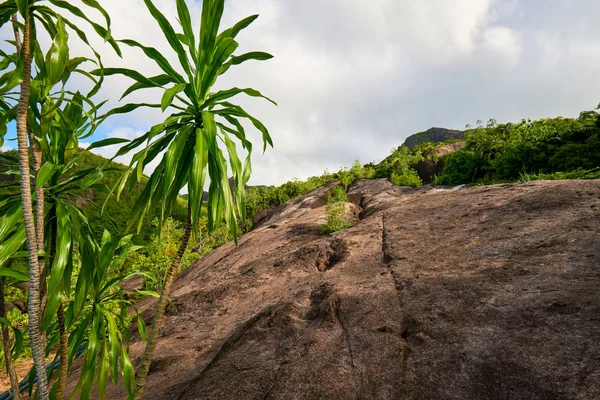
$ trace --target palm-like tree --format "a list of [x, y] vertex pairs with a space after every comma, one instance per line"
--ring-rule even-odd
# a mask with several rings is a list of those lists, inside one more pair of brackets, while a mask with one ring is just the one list
[[[172, 106], [176, 111], [141, 137], [124, 146], [116, 155], [122, 155], [145, 143], [144, 147], [134, 155], [130, 167], [115, 187], [118, 194], [127, 186], [140, 181], [145, 167], [163, 152], [165, 152], [132, 210], [132, 221], [140, 222], [150, 210], [161, 207], [161, 220], [168, 216], [181, 190], [187, 185], [189, 194], [187, 226], [179, 248], [165, 277], [163, 286], [155, 311], [144, 354], [137, 371], [136, 399], [141, 399], [174, 277], [192, 234], [197, 236], [207, 172], [210, 180], [207, 204], [209, 231], [225, 223], [236, 241], [238, 217], [244, 218], [245, 185], [251, 174], [250, 156], [253, 146], [247, 138], [241, 121], [245, 119], [261, 132], [265, 150], [272, 142], [265, 125], [238, 106], [227, 101], [240, 93], [274, 102], [253, 89], [234, 88], [211, 93], [217, 78], [231, 67], [249, 60], [266, 60], [273, 57], [265, 52], [252, 52], [236, 56], [234, 53], [238, 47], [235, 37], [256, 19], [257, 15], [246, 18], [218, 34], [226, 0], [203, 0], [199, 39], [194, 35], [189, 11], [184, 0], [177, 0], [178, 19], [182, 33], [177, 33], [171, 24], [150, 0], [143, 0], [176, 54], [179, 64], [177, 69], [157, 50], [132, 40], [122, 40], [123, 44], [140, 49], [164, 72], [160, 75], [148, 78], [132, 70], [121, 68], [105, 68], [104, 74], [123, 74], [135, 80], [134, 84], [124, 92], [124, 96], [138, 89], [163, 87], [164, 91], [160, 104], [162, 111]], [[235, 140], [239, 142], [248, 155], [243, 163], [238, 156]], [[230, 172], [234, 177], [234, 195], [230, 187], [227, 160], [222, 149], [227, 149]], [[140, 105], [123, 106], [127, 111]]]
[[[44, 341], [40, 326], [40, 280], [43, 262], [37, 257], [44, 248], [44, 212], [43, 189], [37, 190], [37, 219], [34, 215], [29, 157], [30, 153], [34, 162], [34, 177], [42, 169], [41, 160], [41, 150], [38, 143], [39, 138], [34, 130], [30, 131], [30, 103], [32, 91], [31, 80], [31, 68], [36, 49], [36, 20], [50, 35], [53, 42], [45, 61], [48, 69], [48, 92], [58, 83], [62, 81], [68, 60], [67, 36], [63, 25], [69, 26], [89, 46], [85, 33], [56, 10], [63, 11], [89, 22], [97, 33], [110, 42], [118, 53], [118, 47], [109, 30], [93, 22], [78, 8], [63, 0], [6, 0], [0, 4], [0, 27], [9, 21], [13, 23], [18, 55], [14, 69], [0, 77], [0, 96], [5, 96], [14, 88], [20, 84], [16, 116], [22, 212], [29, 255], [30, 274], [29, 317], [29, 328], [33, 358], [37, 373], [38, 395], [39, 399], [48, 399], [48, 393], [44, 362]], [[96, 0], [85, 0], [85, 4], [101, 12], [110, 26], [109, 16]], [[17, 13], [24, 19], [22, 23], [17, 22], [15, 17]], [[50, 8], [46, 4], [51, 4], [55, 8]]]

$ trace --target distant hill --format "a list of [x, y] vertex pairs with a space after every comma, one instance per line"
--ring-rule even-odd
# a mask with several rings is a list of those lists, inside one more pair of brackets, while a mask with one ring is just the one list
[[433, 127], [426, 131], [417, 133], [410, 136], [406, 139], [404, 143], [408, 148], [412, 150], [416, 146], [423, 143], [431, 142], [436, 143], [440, 143], [445, 142], [449, 140], [457, 140], [465, 138], [465, 132], [457, 130], [448, 129], [444, 128]]

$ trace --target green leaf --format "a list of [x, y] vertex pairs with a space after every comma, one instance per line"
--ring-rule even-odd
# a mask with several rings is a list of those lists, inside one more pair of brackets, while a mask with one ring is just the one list
[[101, 121], [103, 121], [110, 116], [118, 114], [125, 114], [137, 109], [138, 108], [145, 107], [157, 108], [161, 106], [159, 104], [137, 103], [130, 103], [123, 106], [115, 108], [109, 111], [105, 114], [98, 118]]
[[224, 31], [217, 36], [217, 42], [227, 37], [235, 38], [239, 32], [246, 28], [256, 20], [260, 15], [253, 15], [248, 17], [247, 17], [237, 23], [232, 27]]
[[238, 48], [238, 43], [234, 40], [230, 38], [227, 38], [220, 42], [214, 53], [209, 66], [208, 65], [202, 78], [200, 98], [204, 99], [215, 82], [219, 74], [219, 72], [223, 64], [233, 53]]
[[51, 86], [61, 81], [63, 73], [68, 62], [69, 53], [68, 42], [68, 35], [65, 28], [65, 24], [62, 18], [59, 15], [56, 26], [57, 28], [57, 32], [52, 41], [51, 47], [46, 55], [45, 61], [49, 82]]
[[140, 334], [141, 338], [143, 342], [146, 342], [146, 325], [138, 311], [137, 316], [137, 320], [138, 330]]
[[22, 332], [18, 329], [13, 327], [13, 331], [15, 336], [15, 344], [13, 348], [13, 359], [18, 359], [22, 352], [24, 340], [24, 336]]
[[30, 0], [16, 0], [17, 7], [19, 12], [23, 18], [25, 18], [27, 11], [28, 6], [33, 2]]
[[135, 388], [135, 376], [134, 369], [125, 346], [121, 346], [121, 358], [120, 356], [121, 363], [121, 369], [125, 388], [127, 392], [130, 396], [134, 394]]
[[[102, 37], [106, 41], [108, 41], [111, 46], [118, 55], [122, 57], [121, 51], [118, 45], [111, 35], [108, 29], [94, 22], [84, 13], [77, 7], [73, 5], [66, 1], [60, 0], [48, 0], [56, 6], [67, 10], [76, 16], [83, 19], [89, 23], [98, 35]], [[39, 7], [36, 8], [39, 10]]]
[[242, 163], [237, 154], [236, 144], [230, 139], [224, 131], [222, 131], [223, 137], [229, 156], [230, 164], [234, 179], [235, 187], [236, 205], [238, 210], [238, 214], [243, 221], [245, 218], [245, 190], [243, 178], [243, 172]]
[[101, 68], [90, 71], [90, 74], [98, 76], [102, 75], [106, 76], [119, 75], [123, 75], [135, 80], [140, 83], [144, 84], [148, 87], [159, 87], [163, 86], [158, 84], [151, 79], [146, 77], [137, 71], [125, 68]]
[[24, 225], [20, 225], [18, 229], [13, 233], [4, 241], [0, 245], [0, 266], [5, 265], [9, 260], [25, 243], [26, 238]]
[[189, 61], [187, 57], [187, 53], [178, 38], [173, 28], [167, 19], [154, 5], [151, 0], [143, 0], [148, 9], [160, 27], [167, 40], [177, 55], [181, 66], [187, 74], [190, 81], [193, 79]]
[[172, 103], [176, 95], [181, 92], [186, 88], [186, 84], [182, 83], [183, 84], [177, 84], [170, 88], [165, 90], [161, 102], [161, 110], [164, 112]]
[[272, 147], [273, 143], [269, 133], [266, 127], [260, 121], [249, 114], [244, 110], [240, 107], [227, 102], [221, 104], [228, 108], [211, 111], [216, 114], [224, 116], [225, 118], [233, 116], [241, 117], [249, 119], [254, 126], [262, 133], [263, 139], [263, 152], [266, 151], [267, 144]]
[[81, 0], [84, 4], [97, 10], [104, 16], [106, 23], [107, 28], [110, 29], [111, 21], [110, 17], [109, 15], [101, 5], [95, 0]]
[[220, 91], [211, 95], [208, 99], [203, 106], [204, 109], [219, 102], [243, 93], [249, 96], [262, 98], [267, 100], [273, 104], [277, 106], [277, 103], [267, 97], [263, 95], [258, 91], [251, 88], [246, 88], [242, 89], [237, 87], [231, 89]]
[[168, 75], [178, 83], [185, 83], [184, 78], [174, 69], [163, 55], [159, 51], [154, 48], [145, 46], [136, 41], [127, 39], [119, 41], [131, 47], [135, 47], [139, 48], [144, 52], [146, 56], [155, 61], [160, 68]]
[[177, 82], [172, 77], [166, 74], [161, 74], [163, 75], [158, 75], [153, 77], [147, 78], [152, 83], [137, 82], [130, 86], [123, 94], [120, 99], [120, 100], [135, 91], [142, 89], [148, 88], [161, 87], [167, 84]]
[[199, 52], [199, 56], [197, 69], [200, 73], [210, 64], [212, 55], [214, 54], [216, 40], [220, 24], [224, 9], [225, 0], [215, 0], [211, 1], [203, 2], [201, 18]]
[[24, 66], [23, 65], [22, 59], [19, 59], [15, 68], [9, 72], [4, 73], [0, 78], [0, 96], [5, 94], [9, 92], [22, 82], [23, 70]]
[[56, 313], [60, 300], [60, 295], [63, 284], [64, 273], [72, 253], [72, 246], [73, 242], [71, 228], [72, 227], [69, 212], [62, 202], [57, 202], [55, 206], [56, 208], [57, 233], [56, 244], [56, 252], [51, 269], [51, 273], [48, 282], [48, 291], [49, 297], [48, 304], [45, 311], [43, 325], [44, 328], [49, 326]]
[[195, 137], [194, 156], [188, 183], [189, 197], [188, 207], [190, 207], [192, 225], [194, 236], [197, 240], [199, 236], [198, 232], [199, 222], [203, 200], [206, 171], [208, 163], [208, 149], [206, 137], [206, 133], [201, 129], [197, 127]]
[[89, 151], [93, 149], [98, 148], [109, 146], [117, 144], [126, 143], [130, 142], [130, 140], [129, 139], [119, 138], [109, 138], [101, 140], [100, 140], [93, 143], [87, 148], [86, 147], [86, 151]]
[[109, 352], [106, 340], [103, 340], [98, 361], [97, 385], [98, 391], [98, 398], [101, 400], [106, 400], [106, 388], [108, 383], [109, 369]]
[[0, 268], [0, 277], [7, 277], [16, 279], [18, 281], [24, 282], [29, 281], [29, 275], [23, 272], [14, 269], [6, 268]]
[[189, 47], [193, 62], [197, 64], [197, 56], [195, 40], [194, 32], [193, 32], [191, 19], [188, 7], [187, 6], [185, 0], [177, 0], [177, 10], [180, 23], [183, 29], [185, 40], [185, 44]]
[[238, 65], [246, 61], [250, 60], [265, 61], [273, 58], [274, 57], [270, 54], [265, 52], [249, 52], [239, 56], [232, 57], [232, 61], [233, 65]]
[[241, 64], [246, 61], [252, 60], [263, 61], [273, 58], [271, 54], [263, 52], [251, 52], [238, 56], [234, 56], [221, 67], [219, 71], [219, 75], [221, 75], [228, 71], [232, 65], [237, 65]]
[[81, 190], [86, 190], [91, 186], [99, 181], [104, 177], [104, 173], [102, 171], [99, 167], [95, 167], [90, 173], [89, 172], [83, 180], [81, 184]]
[[143, 290], [136, 290], [135, 292], [140, 295], [145, 297], [149, 296], [157, 298], [161, 297], [160, 296], [159, 294], [153, 291]]
[[45, 162], [39, 170], [38, 175], [36, 179], [36, 189], [40, 188], [47, 183], [54, 173], [56, 171], [62, 167], [61, 165], [57, 165], [50, 162]]
[[108, 357], [110, 361], [111, 373], [112, 379], [114, 384], [117, 384], [118, 380], [119, 351], [120, 345], [117, 325], [112, 314], [104, 309], [103, 312], [104, 316], [107, 323], [108, 333], [108, 345], [109, 349], [108, 353]]
[[13, 231], [17, 224], [22, 224], [23, 222], [22, 210], [21, 203], [16, 200], [8, 209], [0, 221], [0, 244], [6, 239], [7, 235]]

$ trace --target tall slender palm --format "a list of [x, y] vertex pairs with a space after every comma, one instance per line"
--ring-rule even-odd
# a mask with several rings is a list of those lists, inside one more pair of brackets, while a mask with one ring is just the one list
[[[40, 278], [42, 273], [38, 256], [43, 249], [44, 241], [43, 223], [44, 213], [43, 194], [41, 190], [37, 199], [37, 230], [34, 214], [29, 159], [31, 150], [36, 170], [42, 169], [40, 162], [41, 158], [35, 131], [30, 133], [29, 119], [31, 88], [31, 67], [35, 49], [36, 37], [35, 20], [39, 21], [54, 40], [47, 59], [50, 78], [48, 91], [62, 79], [68, 57], [66, 51], [66, 36], [57, 31], [57, 24], [67, 24], [84, 42], [89, 44], [85, 33], [75, 25], [57, 13], [56, 9], [68, 12], [89, 22], [97, 33], [107, 39], [118, 51], [118, 47], [109, 30], [93, 22], [78, 8], [63, 0], [6, 0], [0, 4], [0, 27], [11, 20], [16, 33], [16, 43], [19, 48], [19, 56], [14, 69], [1, 77], [0, 97], [4, 95], [20, 83], [20, 91], [16, 118], [22, 211], [29, 253], [30, 278], [29, 301], [29, 328], [33, 358], [37, 373], [38, 399], [48, 399], [48, 392], [44, 361], [44, 342], [40, 326]], [[100, 11], [110, 26], [110, 18], [96, 0], [85, 0], [85, 4]], [[21, 38], [18, 34], [18, 26], [13, 16], [17, 13], [23, 18]], [[55, 8], [48, 8], [47, 3], [52, 4]]]
[[[256, 90], [235, 88], [211, 93], [216, 80], [232, 66], [251, 60], [266, 60], [273, 57], [269, 54], [257, 51], [235, 56], [237, 47], [236, 36], [256, 19], [257, 15], [246, 18], [218, 34], [226, 0], [203, 0], [199, 38], [195, 37], [186, 0], [177, 0], [178, 22], [183, 33], [177, 33], [164, 15], [156, 8], [151, 0], [143, 1], [158, 24], [176, 55], [179, 64], [177, 69], [157, 50], [132, 40], [122, 40], [124, 44], [141, 49], [164, 73], [148, 78], [132, 70], [121, 68], [105, 68], [104, 74], [123, 74], [137, 81], [124, 92], [124, 96], [138, 89], [159, 87], [165, 89], [160, 104], [163, 111], [169, 107], [178, 110], [144, 135], [121, 149], [117, 155], [125, 154], [146, 142], [145, 146], [134, 155], [129, 169], [116, 186], [118, 194], [127, 186], [140, 181], [144, 168], [164, 151], [162, 158], [132, 210], [132, 221], [140, 222], [150, 210], [160, 207], [162, 220], [169, 214], [182, 188], [187, 184], [189, 195], [187, 224], [180, 246], [165, 277], [161, 294], [156, 306], [144, 353], [137, 371], [136, 399], [141, 399], [174, 277], [191, 236], [198, 233], [207, 170], [210, 181], [208, 195], [208, 224], [210, 231], [225, 222], [236, 240], [238, 217], [244, 218], [245, 185], [251, 174], [250, 154], [253, 146], [246, 137], [241, 120], [246, 119], [261, 132], [265, 148], [273, 143], [265, 126], [239, 106], [227, 101], [238, 94], [264, 98], [276, 104]], [[235, 186], [235, 202], [229, 183], [228, 165], [222, 149], [226, 149]], [[248, 154], [243, 164], [237, 153], [236, 138]], [[129, 105], [122, 109], [129, 110], [140, 105]]]
[[20, 187], [22, 203], [23, 216], [29, 252], [30, 278], [30, 289], [28, 309], [29, 313], [29, 329], [33, 358], [37, 373], [38, 394], [40, 399], [48, 399], [48, 394], [44, 361], [44, 352], [40, 327], [39, 309], [40, 303], [39, 287], [40, 283], [40, 268], [38, 258], [38, 246], [37, 235], [34, 220], [31, 190], [28, 143], [27, 120], [30, 91], [31, 65], [31, 44], [32, 14], [27, 9], [24, 16], [25, 20], [21, 56], [23, 64], [23, 71], [17, 121], [17, 134], [20, 171]]

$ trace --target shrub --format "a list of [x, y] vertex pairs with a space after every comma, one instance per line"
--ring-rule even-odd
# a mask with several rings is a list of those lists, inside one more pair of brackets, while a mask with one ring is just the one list
[[391, 178], [392, 174], [404, 175], [420, 162], [425, 160], [422, 154], [424, 146], [420, 146], [411, 151], [408, 147], [403, 145], [398, 149], [394, 150], [391, 155], [382, 161], [378, 166], [374, 175], [375, 178]]
[[452, 154], [447, 157], [446, 164], [442, 174], [436, 181], [437, 184], [446, 185], [457, 185], [475, 182], [478, 178], [483, 178], [487, 169], [489, 168], [489, 164], [482, 157], [477, 155], [472, 151], [463, 149]]
[[410, 169], [400, 173], [392, 173], [390, 179], [393, 184], [399, 186], [407, 186], [417, 188], [421, 187], [423, 183], [415, 170]]
[[559, 171], [571, 171], [579, 169], [589, 169], [597, 167], [600, 167], [600, 138], [596, 135], [586, 140], [586, 142], [581, 144], [573, 143], [563, 146], [550, 158], [549, 163], [550, 171], [556, 172]]
[[327, 217], [327, 224], [321, 227], [321, 232], [328, 234], [346, 229], [352, 226], [352, 223], [347, 218], [345, 210], [345, 205], [347, 198], [347, 192], [340, 186], [336, 186], [328, 192], [328, 199], [326, 207]]
[[[129, 271], [137, 270], [150, 272], [158, 279], [154, 281], [147, 279], [144, 282], [144, 289], [149, 290], [155, 290], [163, 285], [163, 281], [165, 273], [170, 266], [173, 258], [178, 249], [178, 245], [183, 235], [183, 228], [179, 222], [169, 217], [163, 225], [160, 234], [155, 233], [151, 236], [149, 244], [141, 251], [129, 255], [120, 266], [122, 272], [125, 268]], [[198, 253], [187, 250], [184, 254], [181, 263], [181, 271], [177, 271], [177, 275], [188, 268], [190, 265], [201, 257]], [[156, 218], [152, 223], [155, 226], [159, 225]]]

